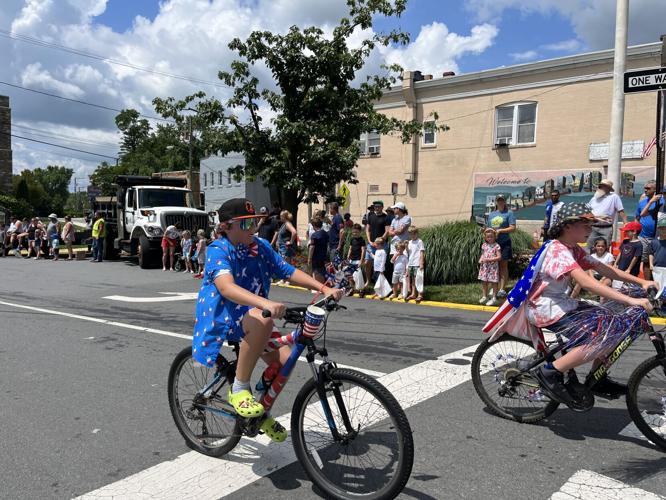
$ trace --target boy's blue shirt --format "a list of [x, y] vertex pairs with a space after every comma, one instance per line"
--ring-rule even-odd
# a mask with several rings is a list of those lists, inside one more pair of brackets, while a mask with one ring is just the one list
[[295, 271], [294, 267], [284, 261], [265, 240], [253, 236], [253, 243], [249, 246], [240, 244], [235, 247], [225, 238], [216, 240], [208, 246], [202, 286], [198, 294], [193, 337], [193, 357], [202, 364], [209, 366], [214, 364], [223, 342], [227, 339], [237, 341], [243, 337], [242, 318], [251, 307], [237, 304], [227, 299], [220, 294], [214, 283], [215, 279], [224, 274], [231, 274], [236, 284], [257, 295], [268, 297], [272, 276], [288, 280]]

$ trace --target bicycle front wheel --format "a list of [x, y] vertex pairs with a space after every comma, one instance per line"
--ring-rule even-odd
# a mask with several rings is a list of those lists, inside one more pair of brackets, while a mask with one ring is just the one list
[[631, 375], [628, 384], [628, 391], [626, 399], [629, 414], [639, 430], [652, 442], [666, 452], [666, 359], [653, 357], [640, 364]]
[[233, 449], [241, 438], [240, 424], [233, 408], [227, 400], [228, 383], [224, 376], [213, 386], [209, 387], [216, 376], [217, 367], [209, 368], [198, 363], [191, 355], [191, 347], [182, 350], [173, 361], [168, 377], [168, 395], [171, 412], [176, 425], [189, 447], [203, 454], [215, 457], [224, 455]]
[[[321, 401], [315, 380], [309, 380], [300, 391], [294, 403], [291, 424], [293, 444], [297, 456], [310, 480], [330, 497], [338, 499], [394, 499], [406, 485], [412, 470], [414, 450], [412, 432], [407, 417], [397, 401], [387, 389], [374, 379], [362, 373], [346, 369], [331, 369], [324, 387], [326, 395], [325, 401]], [[329, 425], [329, 416], [339, 435], [335, 438]], [[328, 418], [324, 410], [325, 406], [331, 410]]]
[[492, 413], [503, 418], [525, 423], [535, 423], [545, 418], [554, 412], [559, 404], [541, 393], [537, 380], [527, 373], [522, 373], [524, 369], [537, 359], [538, 354], [531, 342], [504, 334], [501, 338], [492, 343], [486, 338], [476, 350], [471, 363], [473, 385], [478, 395]]

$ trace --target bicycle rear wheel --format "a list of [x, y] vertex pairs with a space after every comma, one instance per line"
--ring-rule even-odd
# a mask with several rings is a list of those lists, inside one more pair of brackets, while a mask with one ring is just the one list
[[666, 359], [655, 357], [643, 361], [634, 371], [630, 377], [628, 384], [628, 391], [626, 399], [629, 414], [639, 430], [652, 442], [661, 449], [666, 451]]
[[[408, 480], [412, 470], [414, 450], [411, 429], [405, 413], [390, 392], [377, 381], [362, 373], [346, 369], [332, 369], [324, 386], [327, 402], [341, 439], [334, 439], [314, 380], [309, 380], [300, 391], [294, 403], [291, 424], [294, 450], [308, 477], [330, 498], [343, 499], [393, 499], [401, 492]], [[344, 424], [344, 416], [348, 416], [349, 427]]]
[[541, 393], [538, 382], [529, 374], [520, 372], [538, 355], [531, 342], [505, 335], [492, 343], [486, 338], [476, 350], [471, 364], [473, 385], [477, 393], [491, 412], [500, 417], [526, 423], [538, 422], [554, 412], [559, 404]]
[[228, 382], [224, 373], [219, 381], [203, 394], [202, 391], [214, 380], [219, 368], [209, 368], [200, 364], [192, 358], [190, 346], [182, 350], [175, 358], [170, 369], [168, 381], [168, 395], [171, 412], [176, 425], [189, 447], [203, 454], [216, 457], [224, 455], [233, 449], [241, 438], [240, 424], [231, 405], [227, 401]]

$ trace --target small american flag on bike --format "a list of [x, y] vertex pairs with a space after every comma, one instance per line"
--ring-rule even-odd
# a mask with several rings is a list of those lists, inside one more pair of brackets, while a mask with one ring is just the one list
[[520, 279], [509, 293], [506, 300], [481, 330], [485, 333], [493, 333], [493, 337], [500, 336], [505, 333], [518, 337], [525, 338], [532, 341], [537, 349], [541, 348], [544, 340], [536, 328], [528, 322], [525, 312], [524, 303], [533, 286], [537, 274], [541, 268], [549, 242], [545, 242], [532, 258]]

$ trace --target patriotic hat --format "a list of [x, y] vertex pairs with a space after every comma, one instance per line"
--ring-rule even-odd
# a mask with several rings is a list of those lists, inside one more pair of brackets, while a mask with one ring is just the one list
[[571, 202], [563, 205], [561, 209], [557, 212], [556, 217], [555, 225], [562, 225], [566, 223], [570, 223], [580, 221], [582, 220], [595, 221], [596, 217], [592, 213], [590, 209], [586, 204]]
[[227, 222], [233, 219], [255, 218], [262, 217], [262, 214], [257, 214], [251, 201], [244, 198], [234, 198], [236, 199], [231, 199], [223, 203], [218, 210], [218, 213], [220, 222]]

